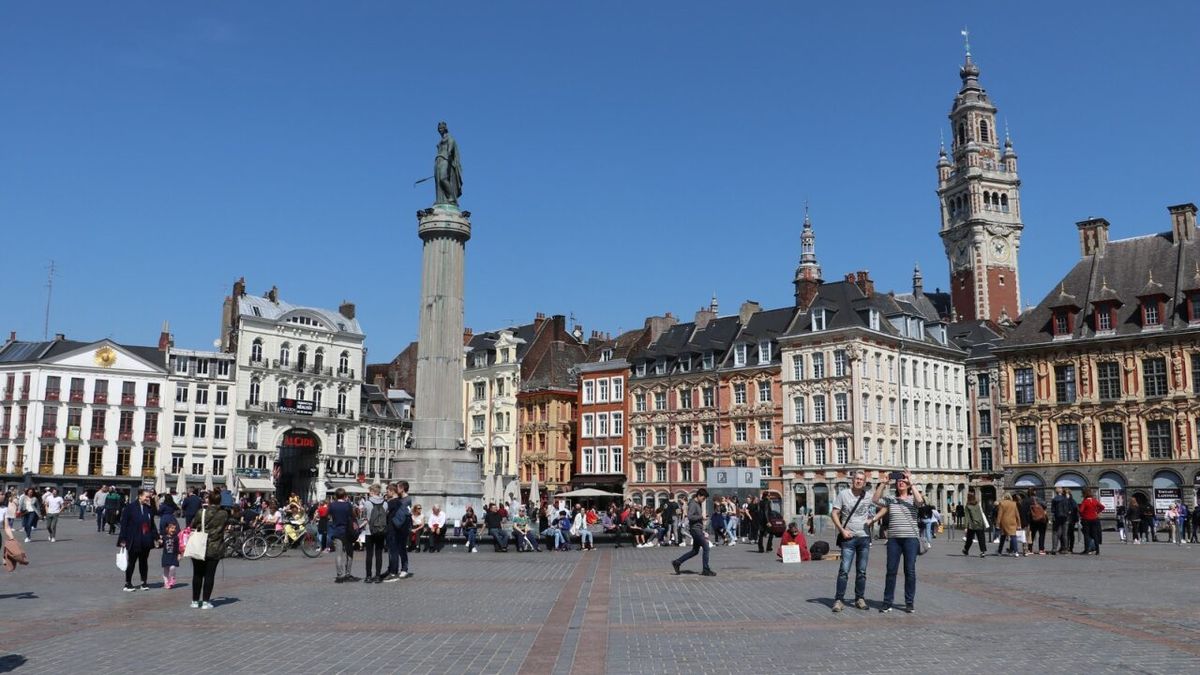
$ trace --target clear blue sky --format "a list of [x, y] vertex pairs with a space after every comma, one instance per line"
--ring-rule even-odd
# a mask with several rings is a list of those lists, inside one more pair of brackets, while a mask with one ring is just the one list
[[289, 302], [334, 307], [345, 298], [357, 302], [372, 361], [387, 360], [416, 336], [420, 251], [414, 213], [432, 202], [432, 187], [411, 182], [431, 173], [438, 119], [447, 120], [463, 151], [465, 208], [473, 212], [475, 232], [467, 251], [467, 324], [478, 331], [530, 320], [535, 312], [575, 314], [586, 330], [625, 330], [664, 310], [688, 317], [716, 291], [725, 313], [749, 297], [771, 307], [790, 303], [804, 199], [810, 200], [826, 279], [866, 267], [882, 288], [908, 288], [913, 261], [921, 261], [928, 287], [946, 286], [947, 267], [939, 238], [934, 168], [939, 134], [959, 83], [962, 25], [969, 26], [984, 85], [1010, 125], [1022, 172], [1025, 231], [1020, 262], [1024, 301], [1036, 303], [1079, 254], [1074, 222], [1092, 214], [1110, 219], [1114, 239], [1168, 229], [1166, 205], [1200, 200], [1200, 140], [1195, 121], [1200, 102], [1199, 2], [846, 3], [790, 2], [154, 2], [6, 3], [0, 18], [0, 329], [41, 338], [47, 261], [58, 264], [50, 332], [152, 345], [167, 318], [181, 347], [207, 348], [218, 334], [221, 300], [239, 275], [256, 294], [276, 284]]

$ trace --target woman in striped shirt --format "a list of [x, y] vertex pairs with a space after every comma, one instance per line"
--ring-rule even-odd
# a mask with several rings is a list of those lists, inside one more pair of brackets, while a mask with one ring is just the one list
[[[912, 483], [911, 474], [907, 469], [902, 472], [892, 472], [886, 481], [880, 481], [873, 497], [876, 507], [885, 511], [877, 517], [886, 517], [888, 541], [884, 598], [880, 612], [892, 612], [897, 574], [901, 559], [903, 557], [905, 582], [904, 591], [906, 612], [913, 614], [916, 588], [916, 561], [919, 551], [918, 509], [926, 503], [920, 489]], [[895, 484], [895, 496], [885, 496], [884, 492], [889, 484]]]

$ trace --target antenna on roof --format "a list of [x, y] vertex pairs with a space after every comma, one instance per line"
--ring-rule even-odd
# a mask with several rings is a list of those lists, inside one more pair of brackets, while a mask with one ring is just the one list
[[48, 330], [50, 315], [54, 273], [55, 275], [55, 264], [54, 260], [50, 260], [48, 268], [48, 276], [46, 285], [47, 289], [47, 294], [44, 318], [44, 323], [43, 340], [48, 339]]

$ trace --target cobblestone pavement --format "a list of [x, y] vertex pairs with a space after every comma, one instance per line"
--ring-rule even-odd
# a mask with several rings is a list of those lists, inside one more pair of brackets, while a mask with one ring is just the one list
[[[867, 592], [873, 610], [830, 613], [837, 562], [784, 565], [746, 545], [713, 549], [714, 578], [672, 574], [668, 561], [684, 549], [602, 547], [598, 552], [496, 554], [486, 545], [475, 555], [458, 548], [412, 556], [413, 578], [392, 584], [335, 584], [332, 558], [306, 559], [293, 551], [274, 561], [223, 560], [217, 579], [214, 610], [190, 610], [190, 562], [179, 571], [180, 587], [162, 589], [157, 551], [151, 558], [151, 592], [122, 593], [122, 578], [113, 563], [115, 538], [95, 532], [93, 523], [67, 519], [61, 524], [59, 542], [50, 545], [41, 530], [27, 547], [33, 564], [0, 578], [0, 671], [127, 673], [138, 667], [180, 672], [563, 673], [770, 673], [846, 671], [928, 673], [1026, 669], [1097, 673], [1184, 673], [1200, 671], [1200, 611], [1196, 604], [1200, 546], [1106, 544], [1101, 556], [962, 557], [959, 542], [941, 537], [920, 561], [916, 614], [876, 612], [883, 586], [884, 549], [873, 549]], [[362, 575], [361, 553], [354, 570]]]

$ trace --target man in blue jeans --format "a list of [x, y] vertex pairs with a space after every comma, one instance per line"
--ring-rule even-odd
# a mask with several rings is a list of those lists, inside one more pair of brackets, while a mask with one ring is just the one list
[[389, 558], [387, 574], [382, 578], [385, 583], [395, 582], [410, 576], [407, 549], [408, 542], [411, 535], [412, 520], [411, 513], [411, 498], [408, 494], [409, 484], [406, 480], [388, 487], [388, 525], [385, 540]]
[[675, 574], [681, 574], [681, 564], [703, 550], [703, 567], [701, 575], [711, 577], [717, 575], [709, 568], [709, 544], [704, 529], [705, 519], [703, 503], [709, 494], [704, 488], [700, 488], [688, 504], [686, 515], [689, 531], [692, 541], [692, 550], [671, 562]]
[[865, 597], [866, 579], [871, 541], [870, 530], [875, 521], [871, 516], [872, 500], [866, 493], [866, 472], [860, 469], [853, 472], [851, 488], [844, 489], [836, 496], [832, 506], [832, 520], [840, 533], [841, 549], [840, 566], [836, 584], [835, 600], [832, 607], [833, 612], [842, 612], [845, 607], [844, 598], [851, 566], [856, 565], [854, 606], [862, 611], [868, 609]]

